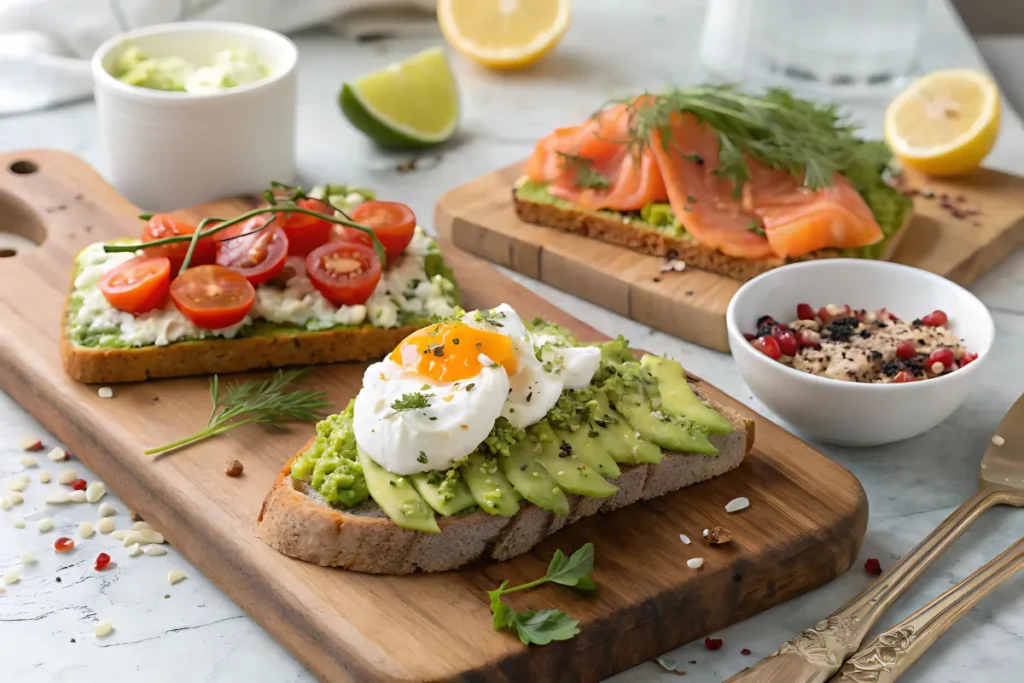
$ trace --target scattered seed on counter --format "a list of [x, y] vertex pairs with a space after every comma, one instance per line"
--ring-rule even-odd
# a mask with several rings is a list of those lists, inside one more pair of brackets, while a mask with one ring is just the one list
[[79, 478], [70, 483], [71, 488], [76, 491], [84, 491], [87, 486], [87, 482], [83, 479]]
[[53, 529], [53, 521], [50, 517], [46, 517], [37, 521], [35, 525], [37, 529], [40, 533], [47, 533]]
[[78, 476], [76, 471], [72, 469], [66, 469], [59, 473], [58, 478], [58, 482], [61, 484], [69, 485], [78, 479]]
[[39, 479], [40, 483], [46, 484], [51, 482], [52, 476], [50, 472], [46, 470], [44, 470], [39, 473]]
[[131, 530], [152, 530], [153, 528], [150, 524], [144, 521], [140, 520], [132, 523]]
[[1005, 439], [1001, 436], [997, 434], [991, 438], [991, 443], [999, 448], [1005, 444]]
[[152, 529], [139, 529], [128, 531], [123, 541], [123, 545], [127, 547], [134, 543], [139, 543], [140, 545], [157, 544], [163, 544], [165, 540], [162, 534]]
[[9, 585], [13, 584], [17, 582], [21, 579], [21, 569], [11, 569], [4, 575], [3, 580], [4, 584]]
[[105, 483], [99, 481], [95, 481], [89, 484], [88, 484], [85, 490], [85, 497], [88, 503], [93, 503], [97, 502], [106, 495]]
[[178, 569], [173, 569], [169, 571], [167, 578], [170, 585], [174, 585], [179, 582], [187, 578], [187, 574], [183, 571]]
[[723, 640], [716, 638], [706, 637], [704, 641], [705, 648], [712, 651], [715, 651], [721, 648], [723, 644]]
[[164, 546], [160, 545], [150, 545], [145, 547], [143, 552], [148, 556], [159, 556], [166, 555], [168, 551]]
[[[126, 536], [129, 532], [128, 530], [115, 530], [110, 534], [112, 538], [119, 541], [123, 541]], [[111, 521], [111, 525], [113, 525], [112, 519]]]
[[739, 497], [730, 501], [725, 507], [727, 512], [732, 513], [744, 510], [750, 506], [750, 501], [745, 497]]
[[59, 537], [53, 544], [56, 552], [61, 553], [66, 553], [72, 551], [75, 547], [75, 541], [68, 537]]
[[97, 393], [100, 398], [109, 399], [115, 395], [111, 387], [100, 387], [97, 391]]
[[112, 621], [108, 620], [103, 620], [94, 625], [94, 633], [96, 637], [105, 637], [112, 631], [113, 627]]
[[225, 474], [229, 477], [237, 478], [243, 473], [244, 468], [243, 464], [238, 460], [234, 460], [226, 464]]
[[72, 502], [71, 492], [63, 490], [56, 490], [47, 495], [44, 501], [47, 504], [64, 504]]
[[35, 468], [39, 466], [39, 465], [35, 458], [28, 456], [21, 456], [20, 461], [21, 465], [26, 468]]
[[874, 576], [882, 575], [882, 570], [880, 562], [877, 558], [868, 558], [864, 564], [864, 568], [867, 573]]
[[686, 535], [684, 534], [680, 534], [679, 537], [682, 543], [689, 545], [691, 542], [690, 538]]
[[16, 518], [13, 523], [14, 528], [18, 529], [22, 529], [26, 528], [26, 521], [22, 518]]
[[31, 551], [26, 551], [19, 554], [19, 560], [22, 565], [26, 565], [34, 563], [36, 559], [34, 555]]
[[704, 561], [703, 558], [698, 557], [687, 560], [687, 566], [691, 569], [700, 569], [703, 565]]
[[24, 503], [24, 499], [21, 493], [17, 492], [10, 492], [9, 497], [12, 505], [15, 506], [20, 505]]
[[92, 523], [88, 521], [84, 521], [79, 524], [78, 529], [78, 533], [81, 538], [89, 538], [94, 535], [95, 529]]
[[94, 563], [94, 569], [97, 571], [104, 571], [110, 566], [111, 562], [111, 558], [109, 554], [101, 552], [98, 555]]
[[70, 497], [71, 502], [78, 503], [85, 503], [87, 499], [86, 491], [82, 490], [75, 490], [71, 492]]
[[110, 504], [106, 502], [102, 502], [98, 508], [97, 512], [100, 518], [104, 518], [113, 516], [117, 515], [117, 510]]
[[96, 530], [104, 534], [108, 534], [115, 531], [116, 527], [115, 522], [107, 517], [100, 519], [95, 526]]
[[54, 462], [58, 462], [66, 460], [68, 457], [68, 453], [63, 449], [59, 447], [55, 447], [49, 451], [47, 455], [48, 459]]
[[24, 491], [29, 482], [27, 475], [23, 473], [11, 481], [6, 486], [7, 490], [20, 493]]
[[5, 496], [0, 496], [0, 510], [10, 510], [13, 506], [13, 504], [9, 497]]
[[24, 451], [37, 451], [42, 449], [43, 445], [40, 439], [34, 436], [27, 435], [20, 438], [17, 445]]
[[130, 557], [134, 557], [142, 554], [142, 547], [137, 543], [132, 545], [127, 549], [127, 553]]

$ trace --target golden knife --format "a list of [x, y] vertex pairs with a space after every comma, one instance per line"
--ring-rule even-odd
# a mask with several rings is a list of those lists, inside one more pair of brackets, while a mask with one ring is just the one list
[[986, 510], [996, 505], [1024, 506], [1024, 396], [1020, 396], [1003, 418], [984, 455], [980, 468], [978, 489], [915, 548], [869, 586], [831, 616], [808, 629], [754, 666], [735, 675], [724, 683], [826, 683], [839, 669], [847, 658], [859, 649], [868, 632], [895, 600]]
[[994, 559], [914, 614], [870, 641], [867, 645], [848, 659], [829, 683], [892, 683], [908, 670], [932, 644], [981, 599], [1024, 567], [1024, 537]]

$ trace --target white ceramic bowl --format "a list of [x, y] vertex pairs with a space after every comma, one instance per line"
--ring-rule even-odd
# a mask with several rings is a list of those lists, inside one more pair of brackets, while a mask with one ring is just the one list
[[[730, 350], [745, 382], [760, 401], [802, 433], [818, 441], [854, 446], [880, 445], [919, 435], [942, 422], [961, 405], [989, 355], [994, 335], [994, 322], [985, 305], [967, 290], [938, 275], [907, 266], [865, 259], [825, 259], [776, 268], [746, 283], [735, 295], [726, 311]], [[940, 308], [947, 313], [951, 330], [963, 340], [970, 351], [979, 354], [978, 359], [965, 367], [936, 378], [909, 383], [867, 384], [829, 379], [794, 370], [762, 354], [743, 337], [743, 332], [754, 333], [757, 318], [768, 314], [780, 322], [795, 320], [797, 303], [810, 303], [815, 309], [827, 304], [847, 304], [856, 309], [876, 310], [885, 307], [903, 320], [912, 320]]]
[[[91, 61], [101, 137], [106, 151], [112, 181], [122, 194], [145, 210], [166, 211], [265, 188], [271, 180], [291, 183], [295, 176], [294, 158], [297, 50], [293, 42], [279, 33], [250, 25], [221, 22], [183, 22], [150, 26], [121, 34], [100, 45]], [[215, 53], [228, 48], [252, 49], [270, 69], [270, 75], [262, 80], [207, 94], [162, 91], [132, 86], [116, 79], [109, 73], [120, 54], [133, 44], [149, 57], [177, 56], [201, 65], [208, 64]]]

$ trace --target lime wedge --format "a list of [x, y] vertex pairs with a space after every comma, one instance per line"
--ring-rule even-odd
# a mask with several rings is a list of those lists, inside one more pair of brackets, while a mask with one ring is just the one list
[[348, 120], [378, 145], [385, 148], [406, 148], [425, 147], [446, 141], [453, 135], [459, 119], [459, 101], [457, 85], [441, 48], [435, 47], [343, 86], [339, 98], [341, 109]]

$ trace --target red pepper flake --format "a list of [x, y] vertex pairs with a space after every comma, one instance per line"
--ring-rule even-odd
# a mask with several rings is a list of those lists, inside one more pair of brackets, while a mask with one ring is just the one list
[[752, 654], [751, 650], [747, 648], [743, 648], [740, 653], [745, 656]]
[[111, 561], [111, 559], [109, 555], [105, 553], [99, 553], [95, 561], [94, 569], [98, 571], [102, 571], [107, 568]]
[[55, 552], [62, 553], [68, 552], [74, 548], [75, 544], [73, 539], [66, 537], [59, 537], [54, 543]]
[[868, 558], [864, 564], [864, 568], [867, 573], [871, 575], [877, 576], [882, 574], [882, 570], [879, 559], [873, 558]]
[[706, 637], [704, 641], [704, 645], [707, 650], [714, 651], [719, 650], [723, 645], [723, 640], [718, 638]]
[[72, 489], [77, 491], [80, 490], [85, 490], [87, 486], [87, 482], [83, 479], [80, 478], [75, 480], [70, 484]]

